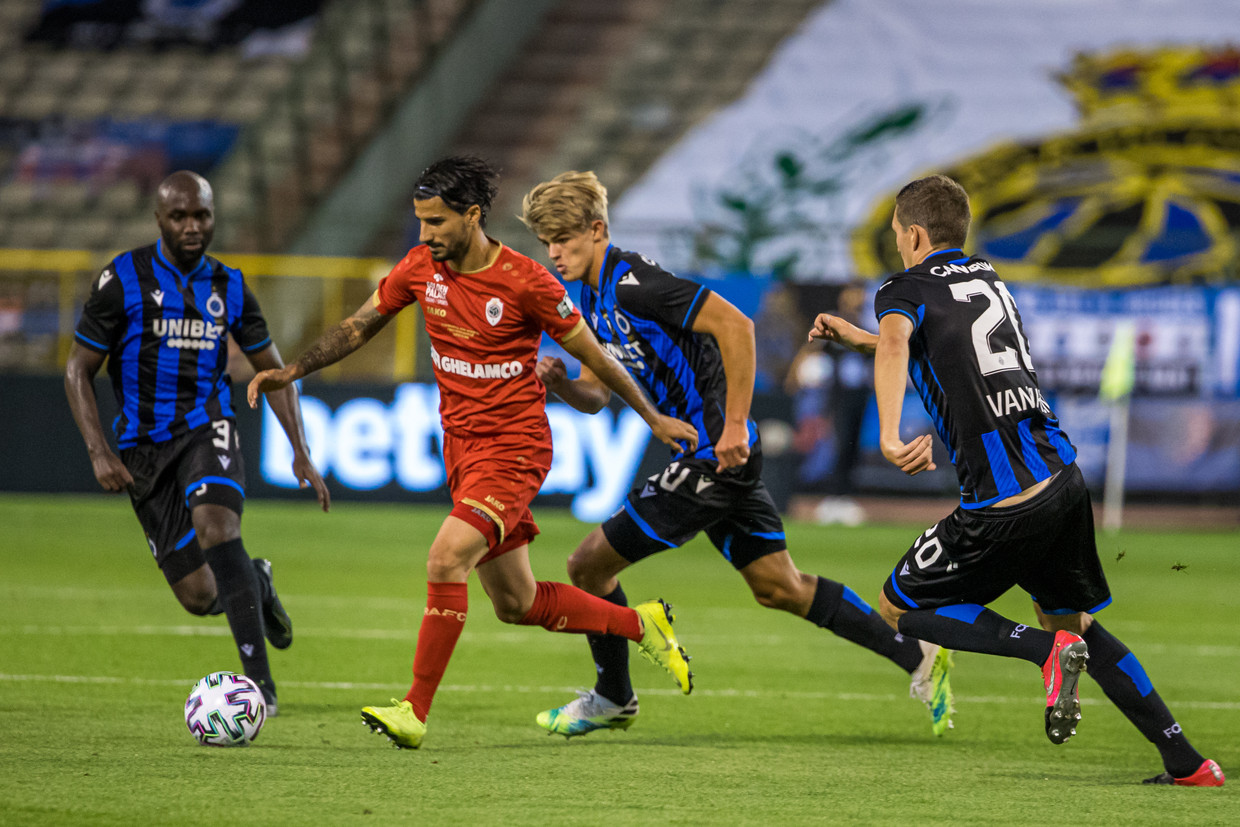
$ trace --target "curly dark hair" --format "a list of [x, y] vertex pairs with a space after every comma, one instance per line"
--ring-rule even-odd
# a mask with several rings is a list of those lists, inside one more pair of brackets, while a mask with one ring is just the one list
[[466, 155], [448, 157], [435, 162], [422, 171], [415, 184], [414, 200], [427, 200], [439, 196], [447, 206], [455, 212], [462, 213], [475, 204], [481, 209], [481, 225], [485, 227], [487, 215], [498, 192], [497, 181], [499, 174], [489, 163], [479, 157]]

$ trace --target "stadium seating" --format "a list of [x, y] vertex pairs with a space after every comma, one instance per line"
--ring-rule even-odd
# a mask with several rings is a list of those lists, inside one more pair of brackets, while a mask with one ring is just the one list
[[[242, 128], [225, 163], [189, 166], [211, 174], [219, 203], [230, 219], [219, 224], [218, 249], [274, 251], [301, 216], [290, 204], [307, 208], [329, 187], [439, 40], [448, 35], [468, 0], [372, 0], [325, 3], [314, 38], [303, 56], [247, 57], [239, 47], [204, 48], [181, 45], [153, 48], [124, 44], [107, 50], [70, 48], [23, 39], [40, 22], [41, 0], [10, 0], [0, 6], [0, 247], [68, 247], [83, 244], [100, 251], [121, 249], [152, 238], [150, 211], [153, 186], [185, 152], [147, 147], [151, 131], [166, 127], [162, 140], [175, 141], [175, 126], [189, 123]], [[152, 130], [120, 130], [99, 124], [153, 124]]]
[[[491, 228], [496, 235], [529, 253], [537, 246], [515, 218], [523, 193], [540, 180], [567, 169], [595, 169], [615, 198], [644, 172], [651, 163], [697, 122], [738, 96], [785, 36], [791, 33], [822, 0], [683, 0], [671, 4], [648, 0], [578, 0], [560, 3], [549, 15], [542, 28], [454, 140], [449, 150], [481, 154], [500, 167], [504, 177]], [[383, 230], [371, 247], [375, 255], [398, 255], [417, 231], [406, 216]]]

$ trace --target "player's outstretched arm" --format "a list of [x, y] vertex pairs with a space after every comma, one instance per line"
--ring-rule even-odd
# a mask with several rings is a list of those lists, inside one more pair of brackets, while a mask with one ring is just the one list
[[932, 436], [926, 433], [906, 444], [900, 437], [900, 423], [904, 399], [909, 355], [908, 341], [914, 330], [912, 321], [899, 313], [888, 313], [880, 321], [875, 363], [875, 391], [880, 423], [880, 447], [885, 458], [907, 474], [913, 475], [936, 467], [932, 459]]
[[590, 414], [595, 414], [607, 405], [611, 396], [611, 390], [583, 365], [581, 369], [580, 378], [574, 380], [569, 378], [563, 361], [557, 357], [541, 357], [535, 368], [536, 376], [547, 388], [565, 402], [577, 410]]
[[315, 344], [290, 365], [277, 369], [262, 370], [252, 379], [247, 389], [247, 400], [251, 408], [257, 408], [258, 394], [276, 391], [313, 372], [339, 361], [362, 346], [393, 318], [382, 314], [376, 309], [373, 294], [357, 311], [334, 328], [323, 334]]
[[[283, 388], [267, 393], [267, 400], [293, 448], [294, 455], [292, 468], [301, 488], [312, 487], [323, 511], [327, 512], [330, 507], [330, 494], [324, 481], [311, 459], [300, 410], [296, 385], [291, 383]], [[247, 358], [256, 371], [278, 370], [284, 367], [276, 345], [272, 344], [258, 352], [247, 354]]]
[[688, 423], [661, 414], [654, 406], [621, 364], [602, 349], [591, 331], [582, 325], [577, 334], [561, 341], [562, 346], [607, 387], [619, 395], [649, 425], [654, 436], [662, 442], [679, 451], [693, 452], [697, 448], [698, 438], [696, 428]]
[[106, 491], [121, 492], [133, 484], [133, 478], [118, 456], [113, 452], [105, 436], [100, 422], [93, 381], [105, 358], [104, 354], [86, 348], [75, 342], [68, 359], [65, 376], [65, 388], [72, 414], [86, 445], [97, 481]]
[[817, 316], [808, 334], [808, 341], [819, 339], [836, 342], [855, 351], [868, 355], [875, 354], [879, 338], [877, 335], [858, 327], [838, 316], [822, 313]]
[[750, 455], [748, 423], [756, 372], [756, 348], [753, 322], [738, 309], [717, 294], [710, 293], [693, 322], [692, 331], [713, 335], [719, 348], [726, 381], [726, 403], [724, 427], [714, 449], [719, 462], [716, 469], [720, 472], [747, 464]]

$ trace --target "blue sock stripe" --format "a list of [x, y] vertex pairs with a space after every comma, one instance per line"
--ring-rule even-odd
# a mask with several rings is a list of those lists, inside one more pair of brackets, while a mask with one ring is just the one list
[[984, 609], [983, 606], [976, 604], [958, 604], [956, 605], [946, 606], [935, 610], [935, 614], [945, 617], [951, 618], [969, 624], [973, 624]]
[[1153, 686], [1141, 664], [1133, 653], [1130, 652], [1117, 663], [1117, 667], [1131, 679], [1142, 697], [1148, 696], [1153, 690]]
[[867, 615], [873, 611], [872, 607], [856, 594], [851, 588], [844, 586], [843, 591], [843, 599], [850, 603]]

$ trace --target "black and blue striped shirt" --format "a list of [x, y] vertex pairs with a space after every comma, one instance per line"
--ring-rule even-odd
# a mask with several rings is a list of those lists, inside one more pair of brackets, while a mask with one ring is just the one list
[[915, 328], [909, 342], [909, 375], [957, 471], [963, 508], [981, 508], [1015, 495], [1074, 463], [1077, 454], [1040, 391], [1020, 316], [1013, 298], [988, 261], [953, 249], [934, 254], [918, 265], [891, 277], [878, 289], [874, 309], [879, 319], [892, 312], [910, 318]]
[[[642, 255], [609, 245], [599, 275], [599, 286], [596, 291], [583, 282], [579, 304], [584, 318], [606, 350], [619, 360], [650, 397], [660, 412], [693, 424], [698, 432], [698, 446], [692, 457], [715, 459], [714, 446], [722, 434], [726, 404], [726, 380], [721, 355], [713, 336], [692, 331], [693, 323], [711, 291], [706, 287], [674, 275]], [[757, 426], [749, 420], [749, 442], [752, 449], [757, 440]]]
[[247, 287], [241, 272], [205, 255], [191, 274], [183, 274], [165, 255], [161, 242], [118, 255], [97, 277], [74, 334], [78, 344], [108, 356], [108, 368], [120, 412], [113, 424], [119, 449], [142, 443], [159, 443], [219, 419], [234, 417], [228, 363], [228, 335], [232, 335], [245, 353], [256, 353], [272, 344], [258, 302]]

